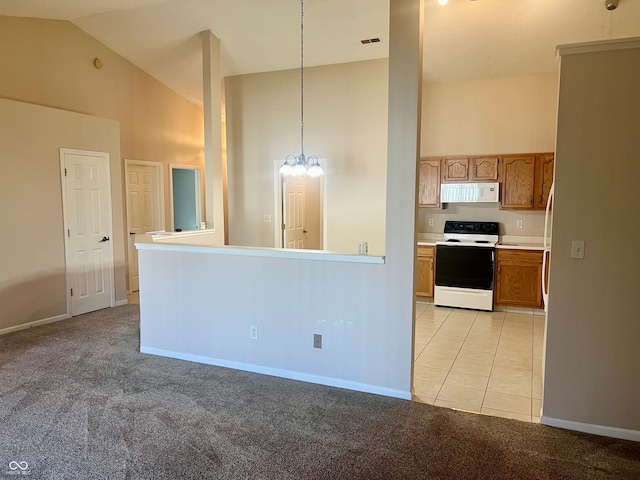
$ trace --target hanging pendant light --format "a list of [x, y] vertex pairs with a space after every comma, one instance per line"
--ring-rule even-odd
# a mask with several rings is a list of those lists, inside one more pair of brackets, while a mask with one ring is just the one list
[[304, 0], [301, 0], [300, 43], [300, 79], [301, 99], [300, 103], [301, 107], [301, 125], [300, 129], [301, 135], [301, 152], [299, 156], [289, 154], [285, 159], [285, 161], [278, 172], [282, 175], [302, 176], [307, 175], [315, 177], [323, 175], [323, 171], [319, 163], [318, 157], [314, 155], [305, 156], [304, 151]]

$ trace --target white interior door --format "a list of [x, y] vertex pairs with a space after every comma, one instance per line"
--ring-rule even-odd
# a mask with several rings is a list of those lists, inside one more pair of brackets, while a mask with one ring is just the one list
[[158, 194], [161, 182], [158, 178], [159, 169], [155, 166], [127, 161], [126, 166], [127, 218], [129, 232], [128, 249], [128, 264], [129, 292], [139, 291], [138, 254], [135, 245], [135, 235], [162, 229], [160, 222], [160, 200]]
[[322, 242], [322, 227], [321, 196], [323, 176], [311, 177], [313, 176], [305, 176], [304, 179], [305, 184], [304, 203], [305, 214], [304, 212], [305, 249], [310, 249], [319, 250], [323, 249]]
[[113, 265], [111, 247], [111, 203], [109, 169], [109, 157], [108, 153], [88, 152], [61, 149], [61, 161], [63, 169], [63, 203], [66, 239], [65, 244], [67, 283], [71, 317], [76, 315], [112, 306]]
[[283, 208], [284, 226], [284, 244], [285, 248], [298, 249], [305, 249], [305, 230], [304, 226], [305, 214], [305, 184], [304, 177], [285, 175], [283, 194], [284, 202]]

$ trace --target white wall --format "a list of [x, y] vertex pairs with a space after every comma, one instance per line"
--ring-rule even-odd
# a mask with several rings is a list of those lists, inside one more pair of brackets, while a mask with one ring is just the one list
[[[640, 226], [637, 221], [640, 208], [639, 180], [640, 124], [640, 41], [633, 49], [581, 54], [563, 54], [561, 61], [561, 72], [556, 175], [547, 334], [543, 422], [568, 427], [640, 440], [640, 356], [639, 352], [640, 326], [638, 305], [640, 256]], [[570, 259], [572, 240], [585, 240], [585, 259]]]
[[[555, 148], [555, 133], [557, 110], [558, 75], [554, 73], [516, 77], [499, 78], [447, 83], [425, 83], [423, 89], [421, 143], [421, 156], [498, 154], [515, 153], [554, 152]], [[422, 233], [442, 233], [445, 221], [451, 219], [501, 222], [501, 234], [514, 235], [542, 236], [544, 227], [544, 212], [529, 211], [525, 212], [503, 211], [496, 205], [448, 205], [444, 210], [420, 209], [417, 230]], [[516, 229], [516, 220], [523, 220], [523, 229]], [[428, 218], [434, 218], [435, 226], [428, 227]]]
[[[379, 393], [410, 398], [413, 336], [416, 184], [416, 163], [418, 152], [420, 90], [421, 84], [421, 0], [393, 0], [391, 4], [389, 99], [388, 138], [389, 171], [386, 176], [387, 195], [384, 210], [393, 213], [386, 217], [386, 257], [384, 265], [257, 256], [240, 256], [192, 251], [171, 251], [170, 246], [164, 245], [165, 250], [140, 250], [141, 286], [141, 348], [147, 351], [218, 363], [223, 360], [229, 364], [298, 378]], [[313, 333], [323, 334], [323, 349], [313, 349]], [[249, 325], [258, 325], [259, 340], [249, 340]], [[263, 128], [270, 130], [270, 124], [263, 122]]]
[[[328, 159], [327, 182], [327, 250], [343, 252], [356, 252], [358, 241], [368, 241], [370, 253], [383, 253], [385, 249], [385, 205], [386, 177], [388, 60], [370, 61], [310, 68], [305, 68], [305, 153]], [[230, 245], [274, 246], [274, 224], [262, 222], [266, 213], [275, 219], [273, 165], [274, 160], [284, 159], [287, 154], [300, 154], [300, 70], [289, 70], [227, 78], [225, 82], [228, 162], [229, 241]]]
[[65, 148], [105, 152], [110, 154], [110, 164], [113, 231], [111, 245], [115, 267], [115, 299], [125, 299], [126, 275], [123, 217], [122, 168], [120, 158], [119, 124], [115, 121], [0, 98], [0, 223], [2, 230], [0, 237], [0, 330], [31, 322], [67, 315], [63, 215], [59, 148]]

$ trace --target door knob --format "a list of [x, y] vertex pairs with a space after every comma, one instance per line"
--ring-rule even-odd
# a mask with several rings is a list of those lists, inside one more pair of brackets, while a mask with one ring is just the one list
[[307, 234], [308, 232], [305, 228], [303, 231], [304, 234]]
[[101, 243], [107, 242], [111, 239], [110, 238], [106, 236], [102, 236], [104, 237], [98, 242]]

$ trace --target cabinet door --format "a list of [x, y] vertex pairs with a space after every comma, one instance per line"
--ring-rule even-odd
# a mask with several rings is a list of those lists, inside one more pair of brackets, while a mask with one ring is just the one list
[[443, 162], [443, 167], [444, 171], [443, 180], [446, 182], [465, 182], [469, 180], [469, 158], [458, 158], [456, 159], [445, 159]]
[[535, 204], [536, 209], [546, 209], [547, 201], [553, 180], [554, 170], [554, 154], [544, 154], [536, 157], [536, 161]]
[[494, 181], [498, 180], [498, 157], [480, 157], [472, 159], [472, 172], [474, 181]]
[[496, 259], [496, 275], [494, 300], [496, 304], [513, 306], [538, 308], [542, 307], [542, 291], [541, 287], [542, 275], [542, 251], [508, 250], [498, 249]]
[[511, 156], [503, 158], [503, 175], [501, 208], [510, 209], [532, 209], [534, 205], [535, 161], [535, 156]]
[[440, 159], [433, 159], [431, 160], [421, 160], [419, 166], [419, 180], [418, 207], [439, 208], [440, 206]]
[[434, 282], [434, 263], [435, 247], [418, 247], [418, 251], [416, 273], [416, 296], [433, 298]]

